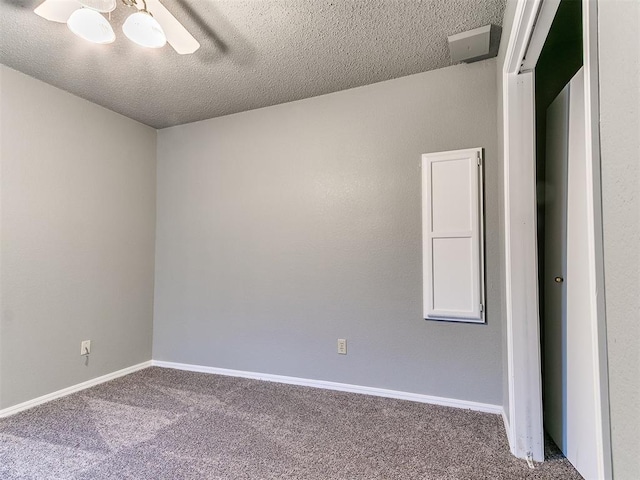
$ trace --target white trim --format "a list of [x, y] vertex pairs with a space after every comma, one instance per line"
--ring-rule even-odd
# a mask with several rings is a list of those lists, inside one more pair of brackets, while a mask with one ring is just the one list
[[503, 71], [504, 166], [505, 278], [509, 403], [508, 436], [512, 453], [519, 458], [526, 458], [530, 455], [535, 461], [544, 461], [544, 437], [542, 421], [542, 394], [539, 340], [537, 242], [536, 193], [534, 119], [534, 78], [531, 72], [519, 74], [534, 29], [542, 0], [520, 0], [516, 8], [514, 22], [507, 49]]
[[507, 159], [512, 159], [505, 171], [505, 181], [508, 185], [509, 197], [505, 204], [508, 209], [505, 215], [509, 228], [509, 271], [506, 276], [509, 288], [507, 308], [507, 321], [511, 328], [509, 356], [512, 368], [510, 396], [513, 400], [510, 421], [516, 457], [526, 458], [530, 455], [536, 461], [544, 461], [544, 453], [540, 353], [537, 242], [536, 181], [534, 123], [534, 76], [532, 72], [516, 75], [510, 75], [507, 79], [510, 96], [508, 107], [511, 125]]
[[560, 4], [560, 0], [543, 0], [538, 12], [531, 38], [527, 47], [525, 53], [521, 67], [521, 71], [528, 71], [534, 69], [537, 63], [545, 43], [547, 37]]
[[510, 445], [512, 445], [513, 441], [512, 440], [512, 431], [508, 417], [507, 413], [503, 408], [502, 414], [502, 418], [507, 437], [508, 443]]
[[587, 203], [590, 214], [587, 219], [588, 229], [589, 281], [593, 294], [589, 298], [592, 315], [589, 320], [594, 349], [593, 362], [596, 415], [595, 421], [598, 456], [598, 468], [600, 478], [609, 479], [613, 478], [609, 399], [605, 299], [603, 234], [602, 211], [601, 182], [600, 174], [601, 166], [600, 150], [599, 99], [597, 2], [582, 0], [584, 82], [585, 106], [585, 150], [587, 161], [587, 181], [591, 188], [587, 188]]
[[129, 374], [149, 367], [153, 364], [150, 360], [142, 363], [113, 372], [57, 391], [16, 405], [0, 410], [0, 419], [62, 397], [81, 391], [94, 386]]
[[512, 73], [516, 74], [520, 72], [535, 25], [537, 16], [543, 0], [518, 0], [514, 17], [511, 33], [507, 47], [503, 71], [504, 75]]
[[502, 406], [477, 402], [440, 397], [408, 392], [356, 385], [286, 376], [221, 368], [153, 360], [152, 365], [158, 367], [212, 374], [252, 379], [324, 389], [398, 399], [470, 410], [500, 415], [504, 414]]

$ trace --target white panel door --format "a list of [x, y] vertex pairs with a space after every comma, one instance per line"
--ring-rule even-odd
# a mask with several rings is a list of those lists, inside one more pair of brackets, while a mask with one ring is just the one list
[[483, 322], [484, 287], [482, 225], [482, 148], [454, 151], [422, 155], [423, 191], [423, 256], [424, 318], [459, 321]]
[[544, 304], [543, 308], [544, 332], [543, 342], [544, 348], [543, 368], [544, 388], [544, 427], [561, 450], [565, 451], [565, 447], [566, 374], [566, 294], [567, 206], [568, 129], [569, 89], [567, 85], [547, 109], [545, 188], [545, 205]]
[[[597, 427], [597, 369], [595, 341], [591, 331], [592, 318], [596, 314], [589, 299], [596, 295], [589, 271], [589, 223], [587, 163], [585, 143], [584, 76], [582, 68], [561, 94], [560, 108], [554, 108], [557, 99], [548, 111], [547, 143], [552, 145], [561, 144], [562, 148], [547, 150], [547, 182], [565, 181], [566, 185], [552, 185], [552, 192], [563, 191], [565, 201], [548, 204], [546, 214], [548, 231], [545, 238], [545, 257], [553, 258], [562, 251], [561, 263], [555, 270], [551, 263], [545, 262], [545, 368], [545, 424], [552, 437], [568, 459], [585, 479], [600, 479], [598, 460], [602, 455], [602, 444]], [[549, 217], [559, 217], [565, 225], [549, 223]], [[566, 169], [563, 180], [553, 174]]]
[[585, 478], [599, 478], [598, 459], [601, 455], [596, 425], [596, 398], [598, 394], [596, 383], [595, 339], [592, 335], [591, 320], [596, 314], [589, 299], [596, 295], [595, 286], [591, 284], [591, 277], [589, 273], [589, 212], [587, 196], [588, 188], [585, 126], [584, 73], [582, 69], [570, 81], [568, 172], [569, 181], [567, 192], [567, 373], [567, 448], [565, 455]]

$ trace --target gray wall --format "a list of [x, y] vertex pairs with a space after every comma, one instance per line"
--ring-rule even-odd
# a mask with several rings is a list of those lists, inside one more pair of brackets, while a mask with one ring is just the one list
[[599, 1], [599, 55], [603, 208], [606, 312], [607, 329], [614, 475], [616, 479], [637, 479], [640, 471], [640, 442], [638, 434], [640, 430], [640, 119], [640, 3], [636, 1]]
[[[151, 359], [155, 212], [155, 162], [156, 132], [152, 129], [3, 66], [0, 66], [0, 159], [1, 177], [0, 292], [1, 306], [0, 329], [0, 409]], [[80, 355], [80, 341], [92, 339], [92, 352], [88, 366]]]
[[[424, 73], [315, 98], [162, 130], [158, 134], [158, 200], [154, 334], [154, 359], [364, 385], [502, 405], [502, 329], [500, 302], [497, 147], [496, 142], [496, 62], [492, 60]], [[486, 147], [487, 326], [427, 321], [422, 319], [420, 154], [479, 146]], [[336, 354], [336, 338], [348, 338], [348, 356]]]

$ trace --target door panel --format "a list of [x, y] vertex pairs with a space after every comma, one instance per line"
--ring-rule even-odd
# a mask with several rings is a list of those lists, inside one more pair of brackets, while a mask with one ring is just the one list
[[547, 110], [547, 158], [546, 169], [547, 191], [545, 213], [545, 321], [544, 398], [545, 427], [567, 458], [586, 479], [599, 479], [598, 460], [602, 446], [598, 442], [596, 400], [597, 396], [595, 347], [591, 327], [593, 315], [591, 298], [596, 294], [589, 272], [589, 224], [587, 160], [585, 145], [584, 73], [582, 68]]
[[591, 328], [592, 308], [591, 298], [596, 294], [589, 273], [589, 213], [587, 197], [588, 185], [585, 140], [584, 74], [582, 68], [570, 81], [569, 120], [567, 218], [567, 341], [567, 447], [564, 453], [569, 460], [586, 479], [598, 478], [598, 447], [596, 424], [596, 367], [594, 341]]
[[544, 293], [545, 297], [544, 314], [544, 360], [543, 365], [544, 391], [544, 427], [563, 453], [566, 449], [565, 424], [566, 396], [566, 284], [564, 280], [566, 273], [567, 245], [567, 187], [569, 108], [569, 86], [567, 85], [549, 107], [547, 113], [545, 188], [545, 238]]

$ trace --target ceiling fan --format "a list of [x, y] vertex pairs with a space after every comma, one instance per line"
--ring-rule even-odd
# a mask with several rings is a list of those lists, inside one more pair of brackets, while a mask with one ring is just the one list
[[[178, 54], [192, 54], [200, 47], [199, 43], [173, 15], [157, 0], [121, 0], [123, 5], [138, 9], [126, 19], [122, 27], [125, 36], [138, 45], [150, 48], [160, 48], [168, 42]], [[103, 14], [112, 12], [118, 4], [118, 0], [45, 0], [33, 12], [49, 21], [66, 23], [71, 31], [78, 36], [93, 43], [106, 44], [115, 41], [115, 34], [108, 20]]]

